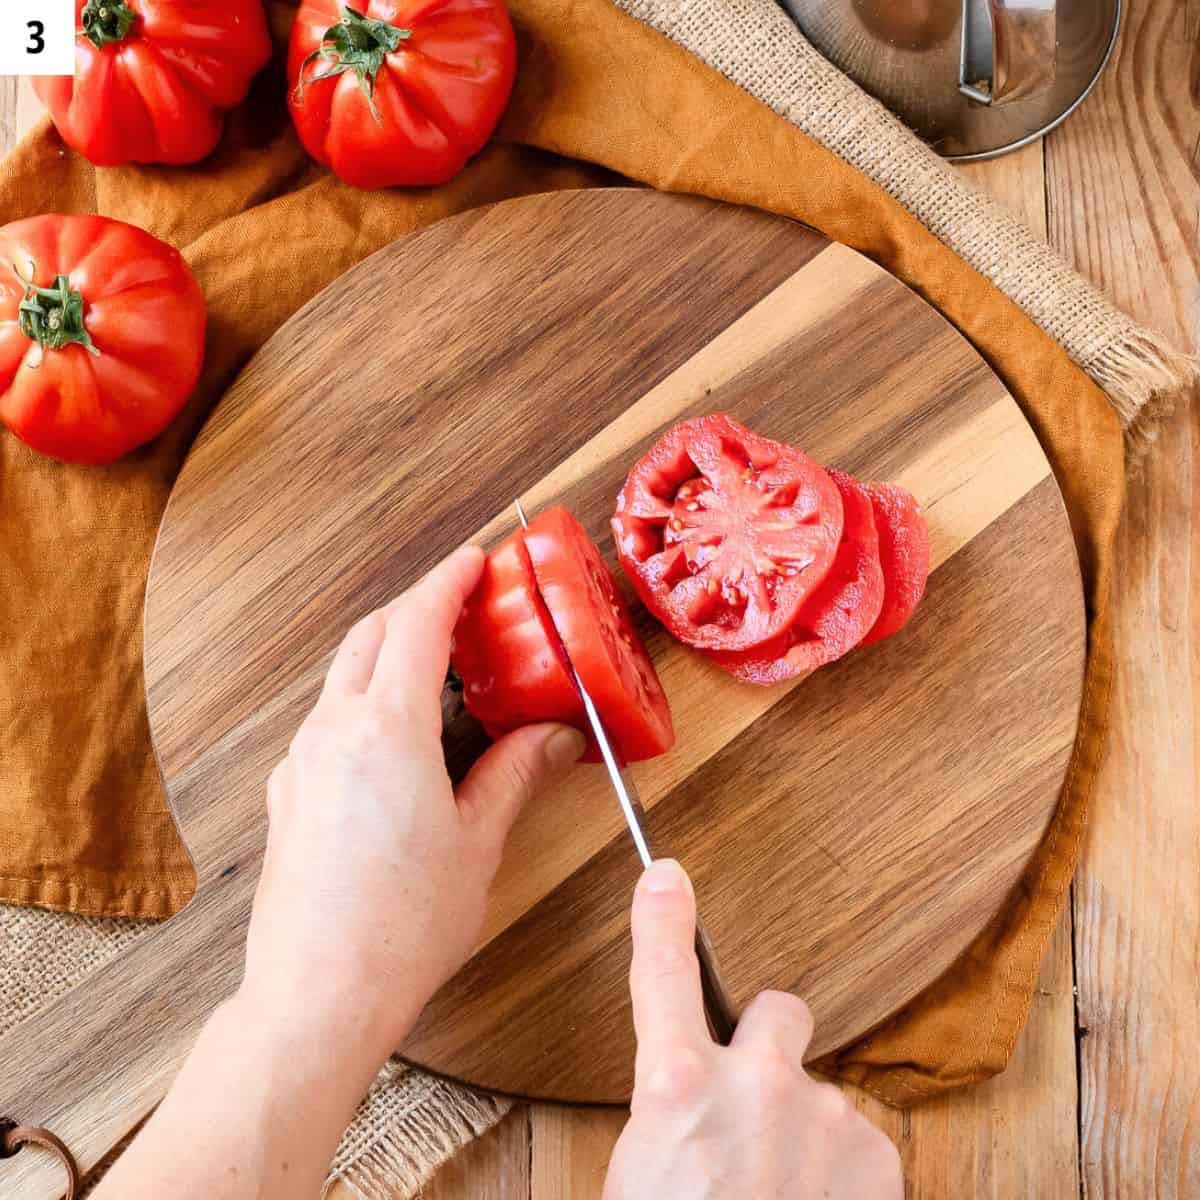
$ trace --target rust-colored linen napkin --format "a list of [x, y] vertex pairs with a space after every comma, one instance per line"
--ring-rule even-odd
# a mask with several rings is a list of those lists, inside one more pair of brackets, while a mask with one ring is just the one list
[[[0, 432], [0, 900], [96, 914], [166, 917], [188, 900], [192, 870], [167, 813], [148, 738], [141, 679], [141, 608], [150, 549], [171, 482], [195, 433], [239, 368], [281, 322], [346, 268], [396, 237], [451, 213], [518, 194], [607, 183], [614, 173], [656, 187], [751, 205], [800, 219], [878, 260], [942, 311], [999, 372], [1043, 442], [1067, 501], [1087, 589], [1090, 634], [1086, 694], [1074, 760], [1052, 827], [1007, 907], [947, 975], [874, 1034], [826, 1061], [826, 1068], [900, 1104], [984, 1077], [1003, 1068], [1024, 1018], [1037, 971], [1075, 864], [1088, 798], [1102, 751], [1112, 659], [1107, 603], [1112, 539], [1123, 500], [1122, 425], [1104, 392], [1033, 321], [874, 183], [699, 60], [603, 0], [512, 0], [521, 61], [517, 90], [497, 138], [458, 179], [441, 188], [362, 194], [344, 186], [306, 159], [285, 116], [280, 58], [260, 79], [212, 158], [196, 167], [92, 169], [43, 124], [14, 151], [0, 169], [0, 221], [46, 211], [95, 211], [136, 223], [183, 249], [205, 291], [211, 316], [205, 369], [194, 400], [163, 438], [113, 467], [83, 470], [39, 458]], [[277, 40], [285, 39], [293, 8], [281, 2], [270, 9]]]

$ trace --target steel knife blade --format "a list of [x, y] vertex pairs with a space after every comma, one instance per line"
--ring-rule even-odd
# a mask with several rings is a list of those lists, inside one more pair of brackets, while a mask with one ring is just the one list
[[[559, 648], [581, 699], [590, 727], [624, 816], [643, 868], [648, 868], [655, 859], [645, 830], [645, 813], [636, 787], [625, 765], [617, 754], [592, 698], [580, 677], [565, 644], [555, 629]], [[704, 924], [697, 915], [695, 947], [698, 961], [706, 1017], [714, 1039], [724, 1046], [728, 1044], [736, 1027], [736, 1010], [719, 970], [712, 941]], [[521, 502], [517, 499], [514, 504], [522, 528], [528, 530], [529, 524]]]

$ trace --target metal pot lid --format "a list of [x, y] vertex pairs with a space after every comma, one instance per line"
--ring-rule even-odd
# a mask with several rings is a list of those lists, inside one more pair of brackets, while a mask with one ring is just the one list
[[985, 158], [1017, 147], [1055, 127], [1080, 104], [1105, 67], [1114, 46], [1120, 18], [1120, 0], [780, 0], [806, 36], [831, 61], [892, 110], [944, 156], [958, 159]]

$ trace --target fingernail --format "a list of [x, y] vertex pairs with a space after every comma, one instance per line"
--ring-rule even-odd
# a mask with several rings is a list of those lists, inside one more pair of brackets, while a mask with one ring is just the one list
[[547, 763], [554, 770], [564, 769], [578, 762], [586, 748], [586, 739], [579, 731], [571, 727], [562, 727], [550, 735], [546, 742], [544, 751]]
[[665, 858], [653, 861], [643, 874], [641, 885], [647, 892], [656, 894], [691, 890], [691, 881], [677, 860], [670, 858]]

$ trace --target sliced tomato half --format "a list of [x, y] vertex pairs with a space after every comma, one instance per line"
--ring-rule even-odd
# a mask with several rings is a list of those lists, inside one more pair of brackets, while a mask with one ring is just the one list
[[840, 544], [843, 525], [842, 501], [838, 489], [824, 469], [797, 449], [770, 440], [751, 431], [726, 414], [715, 414], [674, 425], [632, 470], [618, 500], [613, 526], [620, 561], [646, 606], [681, 641], [703, 649], [744, 650], [782, 634], [829, 572]]
[[566, 509], [557, 506], [536, 516], [523, 536], [539, 590], [579, 678], [591, 696], [620, 757], [630, 763], [662, 754], [675, 743], [669, 706], [658, 676], [632, 621], [629, 610], [606, 563], [582, 526]]
[[582, 702], [569, 674], [548, 609], [538, 593], [533, 567], [520, 530], [499, 544], [487, 557], [479, 583], [464, 605], [454, 633], [451, 664], [462, 680], [465, 705], [494, 739], [524, 725], [547, 721], [561, 721], [586, 730], [587, 724]]
[[[575, 726], [590, 737], [589, 724], [563, 652], [565, 646], [621, 757], [630, 763], [661, 754], [672, 746], [674, 736], [667, 699], [610, 571], [579, 523], [560, 507], [537, 516], [527, 531], [515, 531], [488, 556], [479, 584], [465, 604], [454, 634], [451, 663], [462, 680], [465, 704], [493, 739], [532, 722], [557, 721]], [[584, 759], [598, 762], [600, 751], [592, 740]]]
[[826, 578], [804, 604], [792, 625], [781, 635], [748, 651], [708, 653], [715, 662], [744, 682], [773, 684], [805, 674], [838, 658], [860, 643], [877, 622], [884, 604], [885, 582], [872, 500], [866, 489], [851, 477], [838, 471], [829, 472], [843, 499], [844, 531], [835, 561]]
[[917, 500], [909, 491], [896, 485], [881, 483], [867, 483], [862, 486], [871, 499], [879, 538], [879, 550], [884, 579], [883, 607], [877, 620], [864, 639], [864, 643], [876, 642], [896, 632], [904, 626], [923, 597], [930, 568], [930, 539], [928, 526]]

